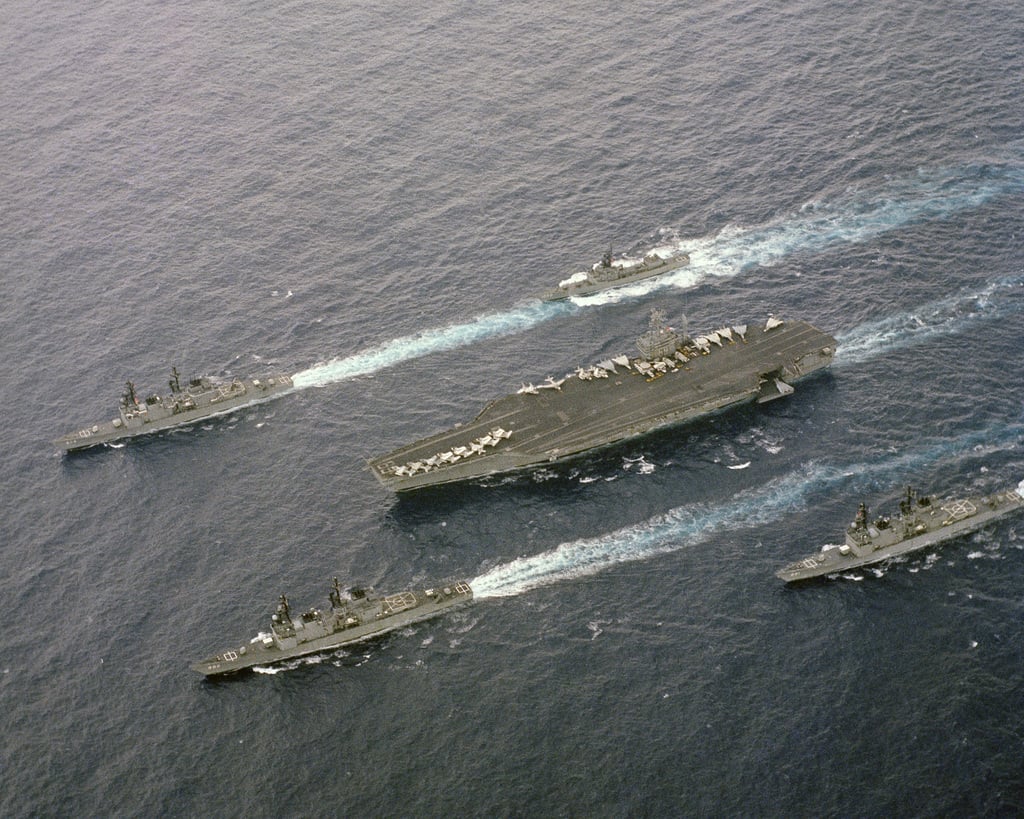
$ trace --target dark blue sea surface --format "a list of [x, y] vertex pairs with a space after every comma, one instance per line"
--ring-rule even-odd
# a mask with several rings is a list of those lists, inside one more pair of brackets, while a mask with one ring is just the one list
[[[0, 812], [2, 816], [852, 816], [1024, 815], [1024, 519], [1006, 519], [940, 549], [799, 589], [773, 577], [780, 566], [840, 539], [859, 502], [890, 509], [907, 482], [933, 494], [998, 490], [1024, 479], [1024, 13], [1020, 2], [823, 3], [346, 3], [147, 1], [132, 3], [0, 3], [0, 227], [3, 449]], [[776, 316], [805, 319], [838, 336], [836, 363], [781, 402], [739, 408], [546, 469], [398, 498], [379, 487], [365, 459], [474, 416], [491, 398], [630, 350], [654, 307], [697, 331]], [[325, 602], [331, 577], [388, 591], [462, 577], [475, 582], [475, 605], [353, 649], [221, 681], [203, 681], [188, 664], [264, 629], [281, 591], [301, 607]], [[171, 367], [219, 376], [295, 373], [295, 393], [192, 428], [64, 458], [50, 442], [62, 433], [113, 417], [124, 380], [160, 390]], [[693, 263], [670, 276], [574, 303], [542, 303], [534, 297], [611, 246], [620, 252], [688, 251]]]

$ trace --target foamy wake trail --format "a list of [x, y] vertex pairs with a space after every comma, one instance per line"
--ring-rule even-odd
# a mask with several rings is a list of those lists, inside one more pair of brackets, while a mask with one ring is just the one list
[[975, 288], [962, 290], [909, 311], [865, 323], [845, 333], [839, 334], [835, 365], [839, 367], [861, 363], [891, 351], [920, 344], [939, 336], [949, 336], [966, 332], [976, 324], [1018, 316], [1024, 306], [1024, 276], [1003, 279]]
[[408, 360], [429, 354], [465, 346], [484, 339], [521, 332], [539, 323], [574, 310], [574, 306], [566, 302], [536, 302], [509, 311], [481, 316], [468, 323], [430, 330], [388, 341], [375, 348], [348, 357], [317, 365], [293, 375], [293, 384], [298, 389], [329, 384], [382, 370]]
[[595, 574], [618, 564], [646, 560], [656, 556], [696, 547], [712, 538], [721, 541], [745, 529], [772, 522], [787, 514], [807, 507], [810, 495], [846, 489], [853, 490], [879, 483], [898, 485], [900, 481], [930, 465], [962, 457], [982, 457], [986, 451], [1000, 451], [1020, 446], [1024, 425], [1017, 423], [996, 425], [881, 461], [844, 465], [813, 463], [758, 488], [737, 494], [729, 503], [714, 507], [697, 505], [679, 507], [657, 518], [596, 538], [571, 541], [552, 550], [499, 565], [470, 581], [477, 598], [514, 596], [536, 588]]
[[295, 374], [292, 379], [297, 389], [326, 385], [378, 371], [415, 358], [472, 344], [481, 340], [521, 332], [583, 306], [593, 307], [647, 294], [661, 287], [694, 288], [709, 278], [734, 277], [755, 266], [769, 266], [792, 253], [825, 251], [838, 245], [865, 242], [882, 233], [929, 219], [943, 219], [969, 208], [976, 208], [1010, 189], [1024, 187], [1024, 171], [1014, 168], [989, 167], [940, 169], [920, 172], [910, 177], [890, 179], [877, 190], [853, 190], [832, 201], [814, 201], [803, 206], [798, 212], [760, 226], [726, 228], [710, 238], [662, 241], [653, 249], [662, 255], [689, 252], [691, 264], [671, 274], [571, 302], [532, 302], [505, 311], [480, 316], [469, 322], [428, 330], [381, 343], [377, 347], [315, 366]]
[[813, 201], [804, 205], [799, 213], [773, 224], [723, 237], [717, 255], [732, 266], [769, 265], [796, 252], [823, 251], [837, 246], [864, 242], [887, 232], [920, 222], [947, 218], [963, 211], [979, 207], [1007, 190], [1015, 182], [1020, 185], [1021, 173], [996, 169], [979, 173], [978, 169], [949, 169], [923, 172], [910, 177], [891, 179], [878, 190], [855, 190], [834, 201]]
[[876, 190], [852, 190], [832, 200], [815, 200], [805, 204], [799, 211], [761, 225], [751, 226], [728, 226], [712, 237], [682, 240], [656, 249], [663, 255], [685, 251], [690, 254], [691, 264], [673, 273], [576, 301], [582, 305], [603, 304], [643, 295], [665, 287], [689, 289], [710, 278], [730, 278], [754, 267], [769, 267], [792, 254], [822, 252], [841, 246], [866, 242], [884, 233], [929, 220], [945, 219], [963, 211], [979, 207], [998, 196], [1024, 186], [1024, 170], [1011, 167], [962, 167], [921, 171], [915, 175], [890, 179]]

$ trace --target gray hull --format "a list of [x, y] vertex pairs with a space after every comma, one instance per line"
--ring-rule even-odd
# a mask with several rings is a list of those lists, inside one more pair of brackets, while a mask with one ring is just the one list
[[350, 600], [341, 600], [339, 591], [332, 599], [330, 610], [325, 612], [314, 609], [298, 617], [290, 617], [286, 599], [282, 596], [283, 605], [274, 616], [269, 632], [262, 632], [248, 642], [226, 650], [193, 664], [192, 669], [209, 677], [233, 673], [258, 666], [265, 666], [358, 643], [439, 615], [448, 610], [466, 605], [472, 601], [474, 593], [466, 581], [459, 582], [430, 589], [407, 591], [385, 596], [363, 593]]
[[790, 583], [844, 572], [881, 562], [891, 558], [934, 546], [973, 532], [1004, 516], [1020, 511], [1024, 504], [1024, 481], [1019, 487], [987, 496], [941, 501], [908, 501], [897, 518], [851, 525], [843, 545], [826, 547], [820, 552], [790, 564], [776, 573], [777, 577]]
[[730, 328], [692, 340], [679, 354], [628, 359], [624, 355], [566, 377], [563, 381], [523, 389], [489, 404], [474, 420], [369, 460], [370, 470], [387, 489], [402, 492], [565, 460], [600, 447], [699, 417], [737, 403], [772, 400], [793, 393], [792, 383], [830, 364], [835, 352], [835, 338], [803, 321], [786, 321], [763, 327]]
[[234, 410], [278, 397], [292, 391], [292, 381], [289, 375], [273, 374], [262, 378], [246, 380], [236, 379], [229, 382], [216, 382], [207, 378], [196, 379], [185, 388], [164, 396], [152, 397], [143, 402], [122, 404], [118, 418], [78, 430], [63, 436], [54, 442], [56, 447], [69, 453], [170, 429], [225, 414]]
[[592, 270], [567, 279], [556, 287], [539, 295], [543, 301], [554, 301], [591, 295], [606, 290], [624, 286], [653, 277], [663, 275], [688, 265], [691, 260], [686, 253], [678, 256], [662, 259], [658, 257], [650, 257], [639, 264], [629, 267], [622, 267], [617, 263], [611, 267], [604, 268], [597, 266]]

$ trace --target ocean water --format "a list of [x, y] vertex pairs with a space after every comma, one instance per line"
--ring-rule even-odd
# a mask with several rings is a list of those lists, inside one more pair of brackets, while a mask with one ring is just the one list
[[[802, 588], [785, 588], [773, 571], [839, 538], [859, 502], [890, 509], [908, 482], [934, 494], [996, 490], [1024, 479], [1024, 8], [1018, 3], [564, 3], [170, 2], [4, 3], [0, 33], [0, 326], [4, 351], [0, 598], [6, 611], [0, 662], [0, 814], [7, 816], [796, 816], [1024, 815], [1024, 520], [1007, 519], [942, 549]], [[697, 330], [777, 316], [806, 319], [838, 336], [836, 363], [780, 403], [743, 407], [555, 467], [398, 498], [379, 488], [365, 459], [473, 416], [490, 398], [629, 350], [654, 307]], [[385, 590], [469, 577], [479, 593], [475, 605], [353, 649], [221, 681], [203, 681], [188, 664], [263, 628], [281, 591], [301, 607], [326, 601], [331, 576]], [[173, 363], [185, 372], [248, 376], [279, 368], [296, 375], [293, 394], [202, 425], [114, 448], [61, 458], [51, 439], [112, 415], [124, 379], [159, 390]], [[573, 303], [540, 303], [535, 295], [611, 246], [620, 252], [689, 251], [693, 263], [667, 277]]]

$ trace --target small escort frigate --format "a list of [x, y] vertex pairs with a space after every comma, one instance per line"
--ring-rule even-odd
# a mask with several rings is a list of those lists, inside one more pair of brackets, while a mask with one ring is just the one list
[[771, 318], [763, 325], [734, 325], [691, 338], [666, 326], [663, 313], [653, 311], [649, 330], [638, 339], [639, 357], [618, 356], [539, 385], [525, 384], [515, 393], [491, 402], [473, 420], [369, 460], [370, 470], [386, 488], [400, 492], [560, 461], [610, 444], [705, 415], [728, 406], [752, 400], [763, 403], [794, 393], [792, 383], [830, 364], [835, 354], [835, 338], [805, 322]]
[[545, 301], [554, 301], [579, 296], [586, 296], [608, 289], [620, 287], [644, 279], [665, 274], [689, 264], [691, 258], [685, 253], [664, 258], [654, 253], [649, 253], [640, 261], [613, 258], [610, 248], [598, 263], [594, 264], [591, 269], [578, 272], [560, 282], [558, 286], [542, 293], [539, 297]]
[[930, 547], [975, 531], [1000, 518], [1024, 508], [1024, 480], [1017, 487], [986, 496], [936, 501], [909, 488], [899, 505], [899, 514], [894, 517], [882, 516], [871, 522], [866, 504], [861, 503], [854, 521], [848, 527], [844, 543], [840, 545], [827, 545], [818, 553], [788, 565], [776, 573], [779, 578], [789, 583], [839, 573], [877, 563], [893, 557]]
[[259, 633], [247, 643], [195, 663], [191, 668], [207, 676], [223, 675], [259, 666], [266, 666], [307, 655], [328, 651], [372, 638], [438, 615], [444, 611], [470, 603], [473, 598], [472, 588], [466, 581], [420, 590], [406, 591], [379, 597], [369, 589], [353, 588], [344, 595], [335, 577], [330, 592], [330, 612], [314, 608], [294, 618], [287, 597], [282, 594], [276, 612], [271, 618], [270, 631]]
[[119, 405], [119, 416], [112, 420], [78, 430], [63, 436], [54, 442], [57, 447], [68, 453], [173, 428], [227, 413], [240, 407], [268, 400], [290, 391], [293, 385], [291, 377], [283, 374], [274, 374], [257, 379], [243, 380], [235, 378], [228, 382], [215, 381], [205, 376], [191, 379], [183, 386], [177, 369], [172, 367], [172, 374], [169, 382], [170, 392], [166, 397], [154, 394], [140, 401], [133, 383], [128, 381]]

